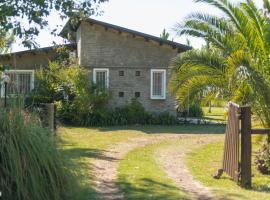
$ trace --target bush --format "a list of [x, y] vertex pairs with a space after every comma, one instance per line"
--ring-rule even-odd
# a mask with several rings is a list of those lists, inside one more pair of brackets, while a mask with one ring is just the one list
[[204, 115], [204, 113], [200, 105], [196, 104], [192, 104], [189, 108], [189, 117], [191, 117], [202, 118]]
[[[158, 114], [156, 113], [150, 113], [146, 111], [140, 102], [135, 99], [133, 99], [131, 103], [126, 106], [121, 108], [117, 108], [113, 110], [109, 110], [105, 109], [96, 111], [96, 112], [83, 115], [80, 116], [80, 121], [73, 121], [73, 124], [84, 126], [105, 126], [126, 125], [132, 125], [136, 124], [147, 125], [172, 125], [178, 123], [177, 118], [167, 113]], [[71, 118], [74, 119], [76, 118]]]
[[258, 170], [263, 174], [268, 174], [269, 176], [270, 172], [270, 144], [265, 144], [267, 143], [263, 144], [262, 148], [261, 149], [258, 153], [255, 158], [255, 163]]
[[73, 123], [78, 124], [84, 124], [84, 116], [95, 113], [100, 112], [105, 108], [109, 98], [109, 92], [105, 91], [101, 91], [97, 92], [96, 86], [89, 81], [89, 75], [87, 71], [83, 68], [79, 66], [75, 65], [66, 66], [58, 62], [51, 62], [48, 68], [43, 68], [39, 70], [36, 74], [36, 85], [35, 89], [27, 99], [27, 105], [30, 105], [42, 103], [55, 103], [57, 106], [57, 118], [61, 121], [67, 124]]
[[0, 152], [0, 189], [2, 193], [2, 198], [9, 200], [17, 199], [26, 200], [30, 199], [41, 200], [45, 200], [50, 199], [54, 200], [67, 198], [68, 184], [69, 183], [68, 179], [69, 175], [65, 168], [62, 156], [59, 154], [55, 140], [49, 131], [41, 127], [39, 120], [32, 115], [23, 111], [20, 106], [17, 106], [10, 109], [11, 110], [0, 109], [0, 131], [1, 135]]

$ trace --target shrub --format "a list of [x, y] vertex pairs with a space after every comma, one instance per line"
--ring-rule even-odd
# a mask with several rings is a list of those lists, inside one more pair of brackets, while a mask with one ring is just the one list
[[1, 135], [0, 152], [0, 187], [2, 194], [2, 198], [8, 200], [14, 199], [29, 200], [27, 199], [44, 200], [50, 199], [54, 200], [67, 198], [68, 184], [68, 172], [65, 170], [62, 156], [59, 154], [55, 140], [48, 130], [45, 129], [40, 126], [39, 120], [32, 115], [23, 111], [19, 105], [8, 110], [0, 108], [0, 131]]
[[255, 158], [255, 163], [258, 170], [263, 174], [268, 174], [269, 176], [270, 172], [270, 144], [265, 143], [261, 148], [261, 149], [258, 153]]
[[36, 74], [36, 85], [35, 89], [27, 100], [27, 105], [37, 104], [42, 103], [56, 103], [57, 107], [57, 116], [59, 120], [63, 122], [68, 124], [72, 123], [79, 124], [85, 124], [83, 117], [90, 115], [94, 113], [101, 112], [106, 106], [109, 96], [109, 92], [105, 91], [101, 91], [97, 92], [96, 86], [89, 81], [89, 75], [87, 71], [83, 68], [79, 66], [75, 65], [66, 66], [58, 62], [52, 62], [49, 64], [49, 68], [43, 68], [39, 70]]
[[204, 115], [204, 113], [200, 105], [196, 104], [192, 104], [189, 108], [189, 117], [191, 117], [202, 118]]
[[134, 98], [130, 104], [121, 108], [117, 108], [113, 110], [106, 110], [108, 109], [98, 110], [93, 113], [89, 113], [80, 115], [80, 121], [74, 121], [75, 118], [73, 118], [73, 124], [78, 124], [82, 126], [103, 126], [126, 125], [132, 125], [136, 124], [147, 125], [168, 125], [177, 124], [178, 122], [175, 116], [173, 116], [167, 113], [158, 114], [156, 113], [150, 113], [146, 111], [140, 102], [135, 99]]

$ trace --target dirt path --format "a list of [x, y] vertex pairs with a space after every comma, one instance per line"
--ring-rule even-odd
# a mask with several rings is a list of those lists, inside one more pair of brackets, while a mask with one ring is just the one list
[[214, 196], [214, 194], [208, 188], [204, 186], [199, 182], [195, 180], [185, 165], [184, 160], [185, 155], [194, 149], [194, 147], [198, 147], [208, 143], [217, 141], [221, 139], [220, 137], [199, 136], [195, 136], [194, 139], [188, 141], [182, 145], [177, 145], [175, 146], [171, 145], [168, 149], [158, 152], [157, 161], [164, 169], [167, 173], [169, 177], [173, 179], [179, 188], [189, 194], [192, 199], [199, 200], [217, 200], [218, 198]]
[[[174, 134], [170, 135], [162, 135], [133, 138], [126, 142], [118, 143], [108, 148], [103, 157], [103, 159], [95, 159], [92, 163], [94, 167], [94, 182], [98, 196], [98, 199], [107, 200], [120, 200], [124, 199], [124, 196], [116, 185], [117, 177], [117, 170], [120, 159], [123, 159], [128, 152], [136, 148], [144, 147], [144, 146], [165, 141], [183, 140], [183, 145], [172, 146], [158, 153], [157, 160], [167, 173], [169, 177], [173, 179], [179, 188], [187, 193], [194, 199], [204, 200], [209, 199], [216, 199], [210, 190], [201, 185], [199, 182], [195, 181], [187, 169], [184, 163], [184, 156], [195, 147], [212, 142], [217, 141], [221, 137], [213, 137], [198, 135], [179, 135]], [[185, 145], [185, 141], [190, 142]]]
[[125, 199], [123, 195], [116, 185], [117, 177], [117, 169], [119, 161], [130, 151], [136, 148], [142, 147], [146, 145], [160, 142], [164, 140], [171, 140], [177, 138], [181, 138], [181, 135], [168, 135], [164, 136], [157, 136], [147, 137], [131, 138], [128, 142], [118, 143], [116, 145], [109, 147], [104, 156], [108, 159], [96, 159], [93, 163], [95, 176], [94, 181], [96, 189], [98, 195], [98, 199], [108, 200]]

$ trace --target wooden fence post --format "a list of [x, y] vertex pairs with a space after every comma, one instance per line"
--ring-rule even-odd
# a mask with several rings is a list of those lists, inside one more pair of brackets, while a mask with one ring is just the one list
[[250, 188], [251, 186], [251, 151], [252, 153], [251, 146], [251, 107], [247, 106], [248, 107], [241, 107], [241, 181], [240, 183], [242, 187]]
[[54, 112], [55, 108], [54, 110], [54, 104], [48, 104], [46, 105], [47, 109], [47, 113], [48, 119], [47, 118], [48, 122], [48, 127], [53, 134], [55, 129], [54, 119], [55, 115], [54, 117], [55, 110]]

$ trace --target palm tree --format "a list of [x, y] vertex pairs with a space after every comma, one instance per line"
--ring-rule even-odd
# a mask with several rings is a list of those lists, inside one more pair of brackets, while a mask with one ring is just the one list
[[269, 28], [268, 20], [264, 16], [260, 9], [257, 8], [252, 0], [247, 0], [238, 4], [234, 4], [227, 0], [196, 0], [194, 1], [208, 4], [218, 9], [223, 13], [223, 17], [200, 13], [194, 13], [188, 16], [185, 21], [176, 25], [176, 30], [179, 35], [186, 35], [204, 39], [209, 46], [198, 50], [192, 50], [182, 54], [173, 60], [172, 65], [174, 71], [170, 84], [172, 92], [176, 92], [180, 105], [185, 106], [188, 97], [194, 101], [202, 99], [202, 97], [221, 98], [228, 100], [233, 100], [240, 104], [250, 104], [253, 108], [254, 112], [258, 115], [265, 126], [270, 127], [270, 60], [269, 62], [270, 51]]
[[165, 27], [160, 35], [160, 38], [166, 40], [168, 40], [170, 35], [166, 30]]

